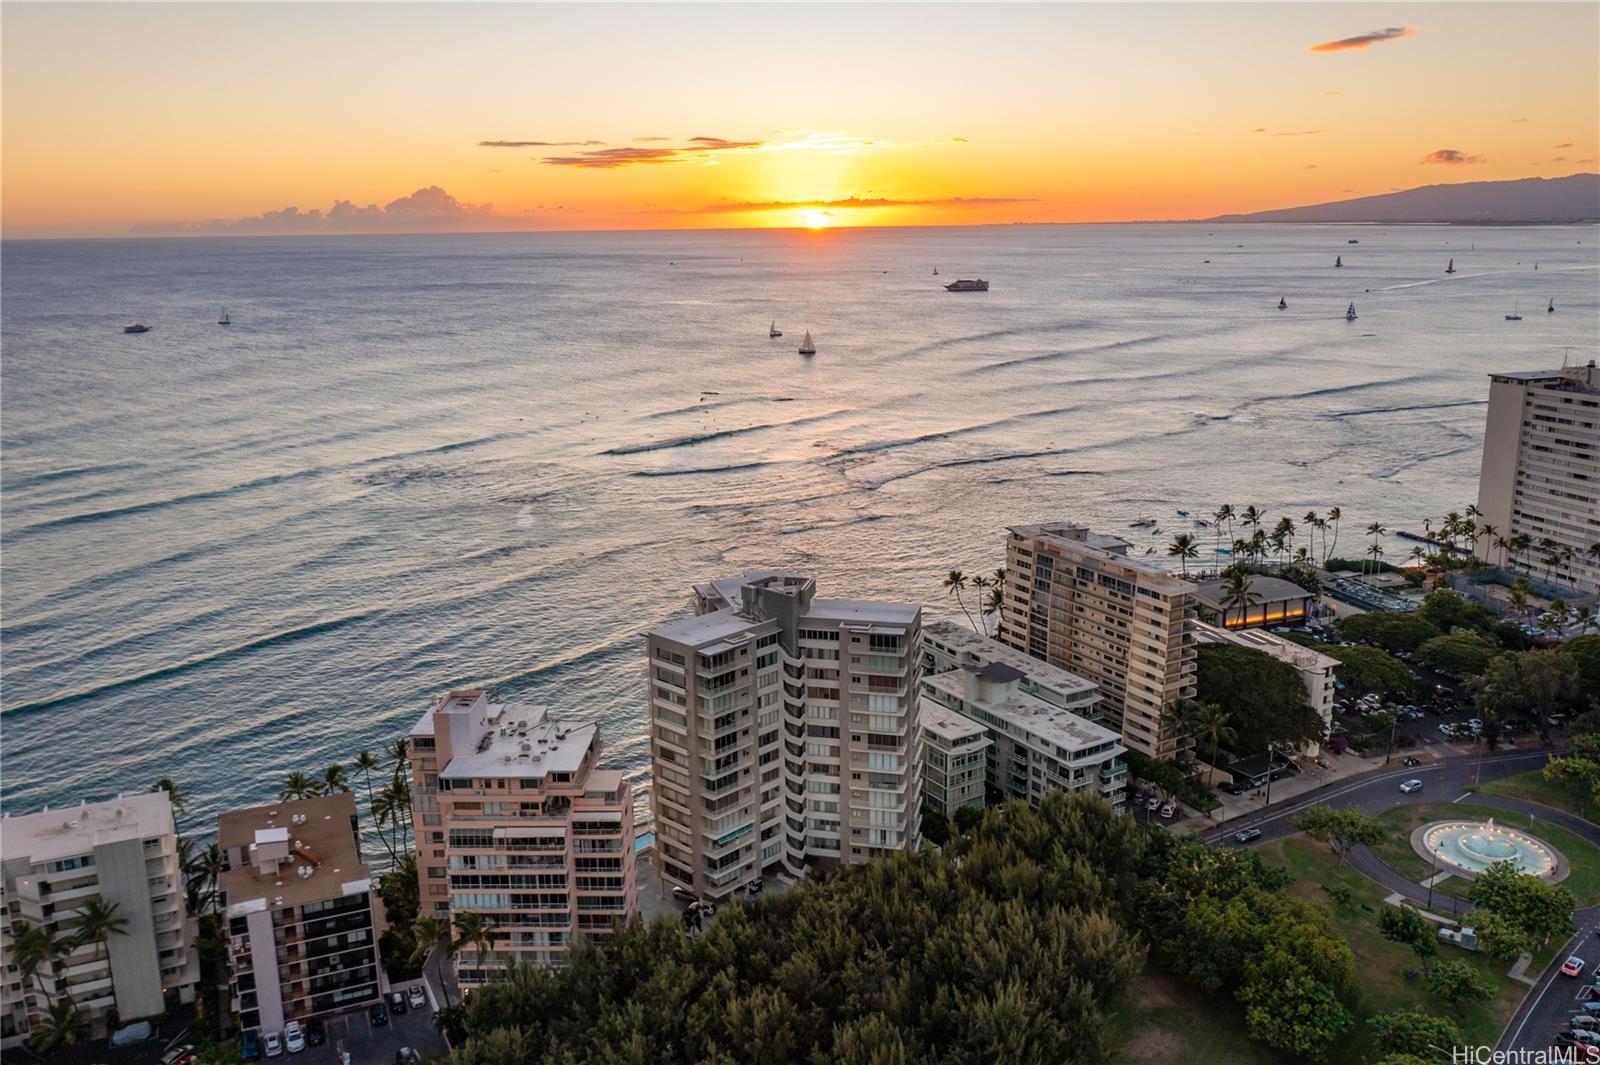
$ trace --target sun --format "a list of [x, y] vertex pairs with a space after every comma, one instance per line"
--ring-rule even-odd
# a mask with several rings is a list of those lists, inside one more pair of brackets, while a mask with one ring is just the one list
[[804, 225], [808, 228], [813, 230], [831, 227], [833, 221], [830, 213], [824, 210], [807, 210], [803, 216]]

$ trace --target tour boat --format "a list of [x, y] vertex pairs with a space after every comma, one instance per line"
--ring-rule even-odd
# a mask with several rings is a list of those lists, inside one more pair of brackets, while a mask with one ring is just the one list
[[1348, 321], [1353, 321], [1358, 318], [1353, 302], [1351, 302], [1348, 307], [1344, 317]]
[[1287, 309], [1286, 298], [1281, 297], [1278, 305], [1278, 309], [1283, 310]]
[[218, 321], [218, 325], [226, 326], [231, 325], [231, 320], [228, 312], [224, 309]]
[[769, 338], [775, 338], [783, 336], [782, 332], [776, 329], [775, 320], [774, 320], [769, 327]]
[[816, 354], [816, 349], [808, 329], [798, 350], [799, 354], [810, 356]]
[[1456, 272], [1453, 265], [1453, 258], [1451, 258], [1447, 265], [1446, 274], [1452, 274]]
[[988, 291], [990, 285], [986, 280], [980, 279], [971, 280], [961, 279], [944, 286], [947, 291], [955, 292], [974, 291]]
[[129, 334], [136, 334], [148, 332], [151, 327], [138, 322], [134, 322], [124, 326], [124, 333]]

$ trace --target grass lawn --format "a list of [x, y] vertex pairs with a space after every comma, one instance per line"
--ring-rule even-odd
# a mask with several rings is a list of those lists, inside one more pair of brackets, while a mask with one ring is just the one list
[[1520, 799], [1553, 807], [1593, 821], [1600, 820], [1600, 811], [1596, 810], [1592, 802], [1586, 802], [1581, 789], [1566, 783], [1545, 781], [1541, 770], [1531, 770], [1476, 786], [1470, 790]]
[[1122, 1038], [1114, 1059], [1124, 1065], [1192, 1065], [1209, 1062], [1218, 1065], [1284, 1065], [1287, 1059], [1243, 1037], [1244, 1025], [1243, 1009], [1231, 1000], [1214, 997], [1158, 972], [1149, 969], [1133, 985], [1111, 1021], [1111, 1030]]
[[[1360, 1065], [1376, 1056], [1364, 1026], [1368, 1017], [1408, 1007], [1454, 1019], [1468, 1043], [1492, 1045], [1528, 987], [1505, 976], [1508, 964], [1440, 943], [1440, 959], [1464, 961], [1481, 971], [1496, 991], [1491, 1000], [1455, 1013], [1424, 989], [1422, 978], [1408, 979], [1405, 974], [1420, 967], [1412, 950], [1382, 938], [1374, 922], [1388, 892], [1348, 866], [1340, 867], [1329, 849], [1298, 834], [1260, 847], [1263, 860], [1286, 867], [1295, 880], [1289, 889], [1328, 913], [1345, 936], [1356, 959], [1361, 996], [1353, 1007], [1356, 1023], [1349, 1035], [1330, 1052], [1329, 1061], [1341, 1065]], [[1322, 886], [1341, 885], [1352, 893], [1349, 903], [1338, 903]]]
[[[1418, 855], [1410, 844], [1410, 834], [1416, 827], [1432, 821], [1461, 818], [1477, 819], [1494, 818], [1496, 823], [1524, 830], [1556, 847], [1568, 861], [1572, 871], [1562, 883], [1572, 893], [1579, 907], [1600, 904], [1600, 855], [1592, 844], [1561, 828], [1537, 818], [1531, 824], [1526, 816], [1463, 802], [1454, 804], [1430, 804], [1395, 807], [1378, 816], [1391, 830], [1390, 838], [1373, 850], [1389, 866], [1404, 875], [1420, 881], [1431, 874], [1429, 863]], [[1464, 898], [1470, 886], [1465, 879], [1452, 877], [1436, 887], [1436, 891]]]

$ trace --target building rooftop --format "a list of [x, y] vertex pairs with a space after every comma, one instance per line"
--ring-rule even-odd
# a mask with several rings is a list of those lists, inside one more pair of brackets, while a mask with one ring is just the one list
[[924, 730], [951, 742], [985, 734], [986, 730], [982, 725], [930, 699], [924, 699], [919, 702], [918, 718]]
[[175, 828], [170, 799], [164, 791], [150, 791], [113, 799], [27, 814], [0, 818], [0, 854], [7, 859], [27, 857], [36, 864], [90, 852], [96, 845], [173, 833]]
[[1340, 664], [1338, 660], [1305, 646], [1260, 629], [1227, 630], [1198, 621], [1196, 625], [1196, 637], [1199, 642], [1210, 643], [1226, 642], [1260, 651], [1300, 668], [1321, 671], [1333, 669]]
[[1491, 378], [1507, 380], [1527, 384], [1546, 384], [1566, 390], [1588, 393], [1600, 393], [1600, 372], [1594, 360], [1590, 360], [1586, 365], [1570, 366], [1552, 370], [1498, 372], [1490, 373]]
[[958, 622], [946, 620], [927, 623], [923, 630], [924, 644], [932, 640], [959, 653], [965, 661], [1006, 666], [1033, 685], [1059, 692], [1069, 700], [1096, 695], [1099, 689], [1094, 682], [1031, 656], [993, 639], [984, 637]]
[[1136, 571], [1147, 580], [1152, 588], [1159, 588], [1171, 595], [1194, 591], [1194, 584], [1150, 562], [1128, 554], [1133, 544], [1119, 536], [1094, 532], [1084, 525], [1066, 520], [1010, 527], [1009, 532], [1015, 537], [1037, 540], [1102, 559], [1110, 563]]
[[969, 697], [961, 669], [923, 678], [924, 688], [933, 690], [946, 697], [974, 704], [997, 718], [1011, 723], [1030, 735], [1069, 752], [1113, 743], [1120, 744], [1120, 734], [1097, 724], [1075, 713], [1015, 687], [992, 689], [989, 698], [974, 700]]
[[[1314, 598], [1313, 594], [1295, 583], [1281, 578], [1258, 574], [1250, 574], [1248, 580], [1249, 588], [1257, 598], [1250, 604], [1252, 608], [1265, 604], [1302, 599]], [[1197, 597], [1210, 606], [1220, 609], [1226, 583], [1220, 579], [1201, 581], [1197, 586]]]
[[501, 777], [540, 778], [551, 772], [577, 774], [595, 742], [598, 730], [596, 724], [550, 718], [546, 707], [491, 704], [485, 719], [486, 727], [478, 737], [474, 751], [456, 754], [439, 772], [439, 778], [452, 780]]
[[921, 608], [916, 604], [869, 600], [815, 598], [805, 618], [840, 622], [843, 626], [858, 625], [881, 626], [902, 631], [914, 623]]
[[230, 916], [266, 908], [286, 907], [371, 890], [370, 870], [363, 864], [352, 824], [357, 807], [352, 794], [341, 792], [308, 799], [275, 803], [221, 814], [218, 820], [218, 845], [232, 866], [219, 877], [219, 887], [225, 895]]
[[732, 606], [709, 613], [675, 618], [655, 626], [648, 631], [651, 636], [697, 648], [703, 653], [712, 654], [748, 642], [755, 628], [772, 623], [768, 621], [755, 621], [739, 615]]

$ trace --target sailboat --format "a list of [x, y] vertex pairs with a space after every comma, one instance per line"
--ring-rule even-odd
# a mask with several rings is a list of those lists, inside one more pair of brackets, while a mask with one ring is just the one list
[[1353, 302], [1351, 301], [1344, 316], [1346, 321], [1353, 321], [1358, 318]]
[[1453, 258], [1451, 258], [1447, 265], [1446, 274], [1452, 274], [1456, 272], [1453, 265]]
[[1520, 305], [1518, 302], [1514, 308], [1514, 313], [1503, 316], [1505, 321], [1521, 321], [1522, 317], [1520, 314]]
[[1554, 313], [1553, 298], [1549, 301], [1549, 305], [1547, 307], [1547, 313]]
[[774, 319], [769, 327], [769, 338], [775, 338], [783, 336], [782, 332], [776, 329], [775, 321]]
[[1334, 265], [1337, 268], [1342, 266], [1342, 256], [1336, 256], [1336, 261]]
[[222, 312], [217, 324], [224, 326], [231, 325], [231, 319], [225, 308]]
[[808, 329], [798, 350], [799, 354], [810, 356], [816, 354], [816, 348]]
[[1283, 310], [1287, 309], [1286, 299], [1280, 296], [1280, 300], [1278, 306], [1278, 310]]
[[938, 276], [939, 272], [936, 266], [932, 269], [932, 276]]

